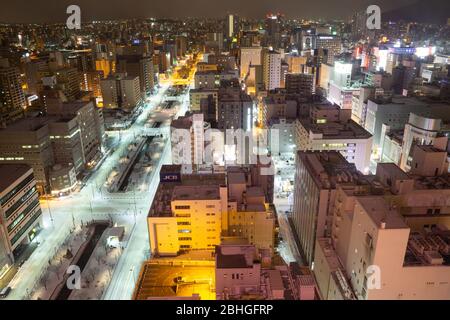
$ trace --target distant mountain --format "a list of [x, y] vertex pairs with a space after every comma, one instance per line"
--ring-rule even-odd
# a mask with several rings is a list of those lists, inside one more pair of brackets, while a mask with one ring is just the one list
[[383, 13], [382, 16], [383, 21], [397, 21], [402, 20], [410, 22], [430, 23], [447, 24], [447, 19], [450, 18], [450, 1], [446, 0], [418, 0], [417, 2], [389, 11]]

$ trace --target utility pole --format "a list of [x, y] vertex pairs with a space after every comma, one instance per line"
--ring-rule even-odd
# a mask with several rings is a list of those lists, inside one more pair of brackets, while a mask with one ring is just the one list
[[50, 218], [52, 223], [53, 229], [54, 227], [54, 221], [50, 207], [50, 203], [49, 202], [48, 197], [47, 195], [46, 200], [47, 204]]
[[93, 214], [92, 201], [89, 201], [91, 214], [92, 222], [94, 219], [93, 218]]

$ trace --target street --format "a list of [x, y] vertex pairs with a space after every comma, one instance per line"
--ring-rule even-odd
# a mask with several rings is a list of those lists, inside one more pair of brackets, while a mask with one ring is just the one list
[[[81, 191], [65, 197], [56, 199], [46, 199], [41, 201], [41, 206], [43, 213], [43, 229], [34, 241], [40, 243], [31, 256], [22, 266], [8, 285], [13, 289], [7, 299], [15, 300], [28, 299], [35, 285], [41, 277], [47, 266], [49, 260], [67, 236], [73, 226], [93, 220], [105, 220], [112, 219], [115, 224], [125, 227], [125, 249], [115, 270], [110, 285], [104, 295], [104, 299], [130, 299], [134, 289], [135, 281], [143, 261], [148, 258], [149, 246], [146, 218], [159, 182], [159, 171], [163, 163], [170, 163], [170, 143], [166, 143], [160, 156], [155, 158], [154, 168], [147, 183], [148, 188], [144, 190], [121, 193], [108, 193], [104, 185], [111, 171], [117, 164], [125, 150], [140, 135], [144, 132], [146, 121], [154, 114], [154, 109], [164, 101], [168, 90], [172, 84], [171, 81], [163, 83], [157, 93], [148, 100], [142, 113], [130, 128], [117, 132], [108, 132], [108, 135], [115, 139], [116, 145], [113, 152], [109, 153], [101, 164], [89, 177]], [[189, 94], [187, 92], [177, 97], [180, 104], [177, 116], [183, 115], [188, 110], [189, 100]], [[188, 77], [191, 82], [194, 78]]]

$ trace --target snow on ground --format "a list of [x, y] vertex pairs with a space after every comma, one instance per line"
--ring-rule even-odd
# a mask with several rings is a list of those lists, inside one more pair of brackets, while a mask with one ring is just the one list
[[69, 297], [69, 300], [97, 300], [101, 299], [112, 278], [115, 267], [118, 262], [122, 252], [122, 248], [109, 248], [107, 245], [108, 228], [101, 237], [88, 262], [81, 274], [81, 289], [74, 289]]
[[[78, 226], [75, 230], [72, 229], [65, 241], [62, 244], [56, 251], [53, 257], [48, 261], [47, 266], [29, 294], [29, 298], [33, 300], [39, 299], [48, 300], [54, 291], [56, 287], [60, 284], [64, 277], [68, 268], [71, 264], [74, 257], [82, 245], [87, 240], [88, 227], [82, 227]], [[69, 249], [73, 256], [69, 258], [65, 257]]]

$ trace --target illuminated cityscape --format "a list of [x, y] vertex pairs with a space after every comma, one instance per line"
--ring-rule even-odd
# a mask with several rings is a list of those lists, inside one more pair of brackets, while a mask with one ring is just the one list
[[[450, 5], [447, 1], [431, 0], [380, 1], [379, 5], [368, 5], [365, 1], [343, 0], [343, 4], [301, 1], [293, 6], [282, 0], [269, 6], [255, 1], [208, 6], [204, 0], [190, 1], [193, 6], [170, 0], [152, 6], [138, 0], [125, 4], [114, 0], [55, 5], [45, 0], [41, 4], [1, 3], [0, 24], [0, 300], [220, 300], [225, 301], [322, 300], [450, 300]], [[262, 314], [271, 309], [251, 309]]]

